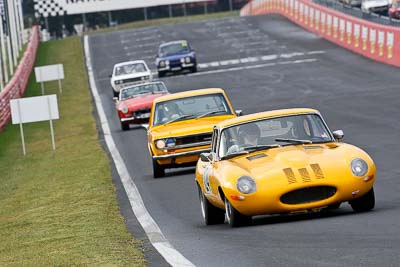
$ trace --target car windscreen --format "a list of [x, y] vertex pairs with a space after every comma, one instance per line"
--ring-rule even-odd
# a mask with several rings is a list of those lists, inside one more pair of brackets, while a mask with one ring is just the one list
[[155, 107], [153, 122], [153, 126], [169, 123], [177, 120], [181, 120], [198, 118], [228, 114], [233, 114], [223, 94], [219, 93], [214, 94], [200, 95], [176, 99], [166, 101], [157, 103]]
[[299, 115], [293, 115], [271, 118], [249, 122], [227, 128], [222, 131], [218, 153], [221, 158], [241, 151], [245, 151], [249, 148], [264, 148], [295, 144], [321, 143], [333, 141], [329, 131], [322, 119], [318, 114], [303, 114]]
[[189, 46], [187, 42], [183, 42], [179, 43], [174, 43], [166, 45], [161, 46], [160, 49], [159, 53], [161, 57], [163, 57], [178, 54], [186, 54], [190, 52], [190, 50]]
[[115, 69], [115, 75], [117, 76], [131, 74], [143, 72], [146, 72], [147, 70], [146, 66], [142, 63], [136, 63], [132, 64], [129, 64], [117, 66]]
[[155, 94], [168, 92], [166, 87], [164, 83], [160, 82], [156, 82], [158, 83], [143, 84], [125, 88], [121, 91], [120, 96], [120, 100], [123, 100], [141, 95], [148, 94]]

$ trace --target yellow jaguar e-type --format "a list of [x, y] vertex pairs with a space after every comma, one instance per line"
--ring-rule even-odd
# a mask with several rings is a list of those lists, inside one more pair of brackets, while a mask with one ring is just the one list
[[352, 145], [340, 142], [344, 135], [342, 130], [331, 132], [318, 111], [313, 109], [286, 109], [253, 114], [226, 120], [214, 126], [211, 153], [202, 153], [196, 167], [196, 180], [199, 190], [202, 215], [206, 225], [222, 223], [226, 220], [233, 227], [250, 224], [253, 215], [294, 213], [308, 211], [317, 211], [324, 208], [338, 208], [342, 202], [349, 202], [354, 211], [361, 212], [374, 209], [375, 199], [373, 188], [376, 170], [374, 162], [366, 152]]

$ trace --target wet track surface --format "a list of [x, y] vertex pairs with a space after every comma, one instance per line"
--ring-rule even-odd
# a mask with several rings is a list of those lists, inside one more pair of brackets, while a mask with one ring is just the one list
[[[96, 35], [89, 37], [94, 74], [114, 140], [141, 194], [147, 209], [171, 244], [196, 266], [378, 266], [398, 266], [400, 259], [400, 171], [398, 167], [400, 155], [400, 125], [398, 121], [400, 109], [400, 76], [396, 68], [376, 63], [335, 46], [313, 34], [307, 32], [279, 16], [270, 15], [258, 17], [238, 17], [125, 31]], [[287, 216], [267, 216], [255, 218], [253, 226], [232, 229], [227, 225], [205, 226], [202, 221], [197, 193], [194, 180], [194, 168], [170, 170], [162, 179], [153, 179], [151, 161], [146, 144], [147, 140], [145, 128], [133, 128], [122, 133], [112, 98], [112, 93], [108, 77], [115, 63], [136, 59], [145, 59], [151, 69], [155, 69], [154, 62], [157, 48], [160, 42], [186, 38], [197, 52], [199, 67], [199, 72], [195, 74], [169, 76], [162, 79], [172, 92], [212, 87], [225, 88], [236, 110], [241, 108], [245, 114], [274, 109], [297, 107], [311, 107], [320, 110], [331, 130], [342, 129], [345, 134], [344, 142], [359, 146], [371, 155], [377, 166], [377, 178], [375, 186], [376, 208], [371, 212], [354, 214], [346, 202], [338, 210], [316, 214]], [[131, 211], [117, 176], [113, 173], [122, 212], [127, 221], [128, 228], [136, 237], [145, 239]], [[165, 265], [162, 260], [149, 246], [146, 250], [150, 266]]]

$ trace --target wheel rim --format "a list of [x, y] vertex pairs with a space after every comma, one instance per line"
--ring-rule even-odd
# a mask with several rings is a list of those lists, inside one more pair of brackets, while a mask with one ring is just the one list
[[225, 199], [225, 213], [227, 221], [230, 224], [231, 223], [232, 209], [231, 205], [228, 200]]
[[200, 191], [200, 199], [201, 211], [204, 221], [205, 219], [205, 201], [204, 197], [205, 198], [204, 194]]

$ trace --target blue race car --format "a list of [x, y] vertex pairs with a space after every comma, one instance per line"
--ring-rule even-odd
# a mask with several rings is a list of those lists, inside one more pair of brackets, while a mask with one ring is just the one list
[[196, 55], [194, 51], [186, 40], [180, 40], [178, 41], [174, 41], [161, 44], [159, 48], [156, 60], [156, 64], [159, 77], [163, 77], [168, 72], [175, 72], [185, 70], [189, 70], [196, 73], [197, 69]]

